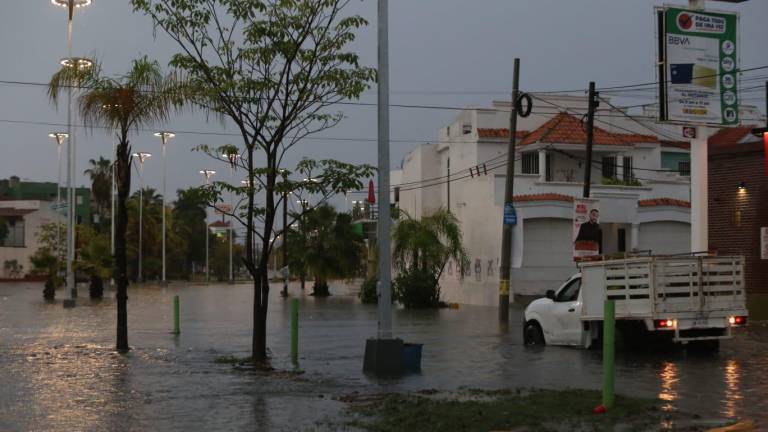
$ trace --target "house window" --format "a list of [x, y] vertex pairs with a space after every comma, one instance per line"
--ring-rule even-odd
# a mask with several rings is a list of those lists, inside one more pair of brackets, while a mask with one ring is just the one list
[[678, 162], [678, 172], [680, 176], [690, 176], [690, 161], [682, 161]]
[[549, 182], [553, 180], [552, 165], [552, 155], [550, 152], [546, 152], [546, 158], [545, 163], [546, 167], [546, 171], [545, 175], [546, 175], [545, 181]]
[[20, 216], [15, 218], [6, 218], [8, 232], [6, 236], [0, 244], [4, 247], [24, 247], [25, 245], [24, 241], [25, 227], [24, 221]]
[[539, 174], [539, 156], [538, 152], [523, 152], [522, 155], [522, 174]]
[[607, 178], [613, 178], [617, 177], [617, 158], [614, 156], [604, 156], [602, 159], [602, 177]]
[[470, 124], [464, 124], [462, 127], [463, 134], [470, 134], [472, 131], [472, 125]]
[[623, 180], [626, 182], [630, 182], [634, 180], [633, 165], [633, 160], [631, 156], [624, 156], [623, 159], [622, 169], [623, 171]]

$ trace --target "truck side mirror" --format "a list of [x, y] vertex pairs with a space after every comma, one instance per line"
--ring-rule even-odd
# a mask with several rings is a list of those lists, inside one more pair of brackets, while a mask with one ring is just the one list
[[555, 299], [555, 294], [554, 290], [547, 290], [545, 296], [547, 298], [553, 300]]

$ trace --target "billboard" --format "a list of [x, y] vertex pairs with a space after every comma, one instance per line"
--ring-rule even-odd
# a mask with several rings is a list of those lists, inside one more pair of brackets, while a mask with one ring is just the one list
[[602, 251], [602, 232], [599, 222], [599, 200], [595, 199], [577, 198], [574, 201], [573, 232], [573, 253], [574, 261], [582, 261], [601, 255]]
[[691, 124], [734, 125], [739, 123], [738, 101], [738, 16], [733, 13], [703, 11], [672, 7], [657, 9], [659, 44], [660, 120]]

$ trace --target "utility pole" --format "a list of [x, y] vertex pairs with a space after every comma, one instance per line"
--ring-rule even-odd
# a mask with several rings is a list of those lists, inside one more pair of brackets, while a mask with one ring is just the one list
[[514, 58], [512, 99], [510, 117], [509, 141], [508, 150], [505, 189], [504, 208], [502, 232], [502, 243], [499, 291], [499, 321], [507, 324], [509, 317], [510, 275], [511, 271], [513, 223], [507, 218], [514, 218], [514, 178], [515, 172], [514, 168], [516, 148], [517, 116], [517, 108], [519, 96], [519, 73], [520, 63], [519, 58]]
[[592, 167], [593, 140], [594, 130], [594, 118], [598, 94], [595, 90], [595, 83], [590, 81], [589, 86], [588, 104], [587, 123], [586, 162], [584, 178], [583, 198], [590, 198], [591, 175]]
[[390, 226], [390, 183], [389, 172], [390, 168], [389, 117], [389, 66], [388, 43], [388, 0], [378, 0], [378, 123], [378, 170], [379, 202], [378, 223], [379, 271], [378, 328], [377, 337], [366, 340], [363, 371], [380, 375], [398, 375], [404, 372], [403, 353], [403, 341], [392, 336], [391, 266], [390, 243], [391, 239]]

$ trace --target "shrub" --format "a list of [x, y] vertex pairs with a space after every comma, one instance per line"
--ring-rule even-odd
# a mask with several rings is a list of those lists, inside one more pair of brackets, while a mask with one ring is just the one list
[[377, 290], [378, 278], [366, 278], [361, 286], [360, 292], [358, 293], [358, 297], [363, 304], [378, 304], [378, 295]]
[[437, 280], [431, 272], [417, 269], [409, 269], [400, 274], [394, 281], [393, 286], [393, 291], [396, 298], [405, 308], [435, 308], [440, 306], [440, 288]]

